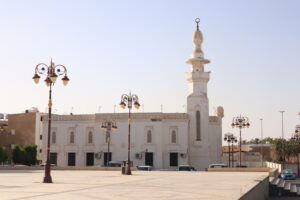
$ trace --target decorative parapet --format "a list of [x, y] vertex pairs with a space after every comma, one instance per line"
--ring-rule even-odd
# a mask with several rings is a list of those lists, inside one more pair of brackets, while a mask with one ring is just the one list
[[220, 122], [220, 118], [216, 116], [209, 116], [209, 123], [219, 123]]
[[[79, 115], [52, 115], [52, 121], [100, 121], [108, 119], [121, 120], [126, 120], [128, 117], [128, 113], [97, 113], [99, 114]], [[148, 119], [153, 121], [172, 120], [188, 120], [190, 116], [186, 113], [132, 113], [131, 116], [132, 119]], [[48, 121], [48, 116], [44, 116], [42, 121]]]
[[[132, 113], [131, 116], [132, 119], [148, 119], [154, 121], [158, 121], [172, 119], [188, 119], [189, 117], [187, 113]], [[96, 114], [96, 120], [113, 119], [117, 120], [118, 119], [127, 119], [128, 117], [128, 113], [105, 113], [103, 114]]]
[[[92, 114], [88, 115], [52, 115], [52, 121], [94, 121], [95, 119], [95, 114]], [[48, 121], [48, 116], [44, 116], [43, 119], [43, 121]]]

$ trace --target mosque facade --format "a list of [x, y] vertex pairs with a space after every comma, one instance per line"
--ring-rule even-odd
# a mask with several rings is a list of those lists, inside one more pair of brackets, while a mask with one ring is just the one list
[[[205, 71], [205, 65], [211, 62], [205, 58], [201, 47], [203, 40], [203, 36], [199, 28], [197, 20], [197, 27], [192, 37], [194, 48], [191, 58], [185, 62], [191, 66], [191, 71], [186, 73], [186, 77], [188, 84], [187, 109], [187, 113], [131, 113], [131, 135], [130, 156], [133, 166], [144, 165], [150, 165], [155, 169], [162, 169], [175, 170], [180, 165], [190, 165], [194, 167], [198, 170], [203, 170], [213, 163], [221, 163], [222, 151], [222, 119], [224, 115], [223, 108], [219, 106], [215, 116], [209, 116], [209, 100], [207, 96], [207, 84], [210, 78], [210, 72]], [[115, 161], [127, 161], [128, 151], [128, 114], [124, 113], [98, 113], [87, 115], [52, 115], [50, 161], [58, 166], [105, 166], [108, 160]], [[106, 120], [115, 122], [118, 129], [110, 132], [110, 140], [108, 141], [106, 131], [101, 130], [101, 125]], [[48, 122], [47, 116], [43, 120], [43, 138], [47, 138]], [[47, 143], [43, 139], [42, 148], [42, 157], [44, 163], [46, 161]], [[109, 148], [108, 152], [108, 142], [110, 142]]]

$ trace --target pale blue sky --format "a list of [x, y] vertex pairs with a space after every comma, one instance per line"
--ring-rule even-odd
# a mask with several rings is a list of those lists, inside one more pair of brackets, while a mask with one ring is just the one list
[[[193, 48], [191, 37], [195, 27], [194, 18], [201, 18], [200, 28], [204, 36], [203, 50], [206, 58], [212, 61], [205, 69], [212, 72], [208, 86], [208, 93], [210, 101], [210, 113], [214, 114], [214, 107], [224, 105], [225, 115], [223, 122], [223, 131], [239, 132], [230, 128], [232, 117], [241, 114], [250, 117], [251, 127], [242, 133], [246, 139], [260, 136], [260, 118], [264, 118], [264, 135], [276, 137], [281, 135], [281, 116], [278, 110], [285, 110], [285, 136], [290, 137], [300, 119], [297, 114], [300, 110], [299, 76], [300, 72], [299, 60], [300, 44], [300, 1], [295, 0], [219, 1], [126, 1], [90, 1], [61, 1], [55, 0], [47, 1], [29, 0], [25, 1], [1, 0], [0, 5], [0, 52], [2, 79], [0, 111], [6, 113], [17, 113], [34, 106], [44, 112], [47, 105], [48, 91], [44, 84], [35, 85], [32, 80], [35, 65], [41, 62], [49, 63], [51, 56], [55, 63], [67, 65], [71, 82], [66, 88], [59, 82], [54, 88], [54, 112], [61, 114], [70, 112], [74, 106], [74, 113], [114, 112], [114, 104], [119, 104], [121, 94], [131, 91], [139, 96], [145, 112], [160, 112], [162, 103], [164, 112], [184, 112], [188, 85], [184, 74], [191, 69], [185, 62], [190, 56]], [[116, 112], [124, 112], [118, 106]]]

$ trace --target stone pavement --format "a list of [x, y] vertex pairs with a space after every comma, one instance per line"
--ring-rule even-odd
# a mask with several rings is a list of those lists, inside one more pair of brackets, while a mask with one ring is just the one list
[[56, 170], [52, 171], [53, 184], [46, 184], [42, 183], [43, 175], [43, 171], [39, 170], [32, 171], [26, 170], [0, 170], [0, 199], [3, 200], [40, 200], [38, 199], [49, 200], [116, 200], [120, 199], [125, 200], [145, 200], [149, 199], [176, 200], [203, 199], [216, 200], [232, 200], [237, 199], [257, 184], [257, 180], [269, 174], [262, 172], [174, 172], [168, 171], [133, 171], [133, 176], [121, 175], [119, 171], [60, 171]]

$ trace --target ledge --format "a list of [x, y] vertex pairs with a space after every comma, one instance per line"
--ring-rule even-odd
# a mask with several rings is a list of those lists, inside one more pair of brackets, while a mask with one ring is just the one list
[[[113, 167], [97, 166], [93, 166], [87, 167], [89, 166], [81, 167], [62, 167], [56, 166], [58, 167], [51, 167], [51, 170], [91, 170], [108, 171], [120, 171], [121, 173], [121, 167]], [[44, 167], [38, 166], [5, 166], [0, 166], [0, 170], [44, 170]], [[137, 170], [136, 167], [131, 167], [132, 172]]]
[[274, 168], [207, 168], [207, 171], [210, 172], [268, 172], [270, 177], [277, 177], [278, 175], [278, 169]]

